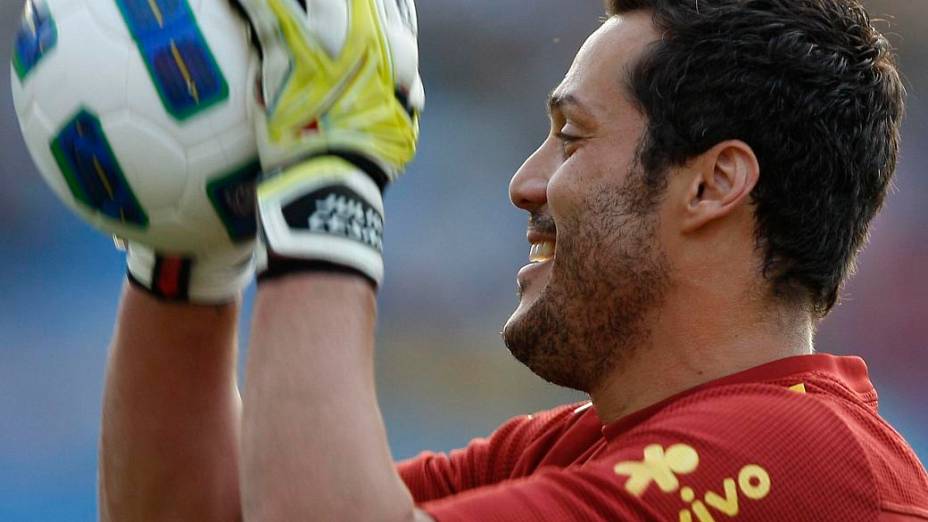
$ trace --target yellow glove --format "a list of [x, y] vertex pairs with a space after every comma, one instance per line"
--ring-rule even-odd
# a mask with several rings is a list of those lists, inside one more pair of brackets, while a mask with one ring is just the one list
[[264, 278], [302, 270], [345, 270], [357, 272], [379, 285], [383, 275], [381, 234], [383, 223], [382, 189], [399, 175], [415, 153], [418, 136], [418, 115], [424, 104], [424, 93], [418, 70], [417, 27], [413, 0], [306, 0], [305, 8], [295, 0], [238, 0], [253, 26], [262, 51], [261, 89], [264, 104], [258, 104], [255, 116], [260, 156], [265, 175], [258, 187], [258, 211], [262, 229], [263, 249], [259, 247], [258, 266]]

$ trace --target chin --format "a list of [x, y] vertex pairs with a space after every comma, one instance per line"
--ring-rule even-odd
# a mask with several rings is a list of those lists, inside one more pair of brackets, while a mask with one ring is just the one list
[[502, 332], [503, 339], [511, 354], [521, 363], [542, 379], [556, 385], [586, 392], [589, 383], [583, 374], [583, 366], [576, 363], [575, 356], [580, 354], [574, 349], [570, 330], [557, 312], [558, 306], [542, 293], [533, 299], [523, 297], [518, 308], [509, 318]]
[[504, 326], [503, 332], [505, 337], [505, 332], [511, 328], [516, 328], [518, 323], [529, 311], [537, 299], [528, 299], [523, 297], [516, 308], [507, 320]]

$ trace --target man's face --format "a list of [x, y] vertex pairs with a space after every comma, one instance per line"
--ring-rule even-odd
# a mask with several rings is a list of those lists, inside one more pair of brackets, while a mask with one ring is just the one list
[[658, 37], [647, 13], [635, 13], [608, 21], [588, 39], [562, 83], [551, 98], [551, 133], [511, 180], [510, 195], [515, 205], [531, 213], [528, 235], [532, 263], [521, 270], [518, 277], [520, 304], [504, 328], [503, 337], [512, 354], [537, 374], [553, 383], [593, 393], [602, 383], [604, 376], [648, 334], [644, 318], [660, 304], [669, 268], [658, 237], [660, 191], [648, 189], [636, 161], [636, 151], [647, 122], [631, 103], [623, 85], [624, 75], [647, 45]]

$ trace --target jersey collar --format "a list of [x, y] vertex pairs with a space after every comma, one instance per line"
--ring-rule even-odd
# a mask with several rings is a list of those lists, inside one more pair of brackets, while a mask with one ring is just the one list
[[875, 391], [869, 379], [867, 366], [863, 359], [855, 356], [838, 356], [827, 354], [811, 354], [785, 358], [774, 361], [705, 383], [676, 394], [655, 404], [625, 416], [616, 421], [604, 426], [602, 430], [605, 437], [610, 439], [642, 422], [669, 404], [683, 397], [708, 388], [725, 385], [781, 381], [796, 377], [796, 385], [803, 382], [802, 375], [812, 373], [825, 374], [842, 383], [852, 391], [864, 397], [875, 397]]

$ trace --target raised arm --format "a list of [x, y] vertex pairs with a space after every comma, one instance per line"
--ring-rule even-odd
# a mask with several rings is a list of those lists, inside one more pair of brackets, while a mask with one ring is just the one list
[[373, 367], [375, 300], [371, 285], [359, 276], [333, 274], [312, 274], [289, 277], [261, 284], [256, 303], [247, 378], [243, 440], [244, 504], [246, 519], [268, 521], [305, 520], [412, 520], [413, 500], [395, 470], [376, 396]]
[[108, 363], [104, 401], [99, 479], [100, 517], [103, 521], [150, 521], [165, 520], [232, 521], [241, 519], [238, 480], [238, 464], [241, 403], [236, 385], [236, 335], [237, 303], [211, 306], [166, 303], [128, 284], [124, 293]]
[[258, 116], [259, 151], [266, 174], [256, 188], [261, 231], [258, 249], [259, 290], [255, 307], [246, 383], [243, 435], [242, 493], [245, 518], [258, 521], [331, 520], [412, 521], [416, 516], [414, 504], [392, 461], [375, 392], [373, 369], [375, 291], [382, 279], [383, 187], [397, 178], [414, 155], [418, 136], [418, 116], [425, 98], [418, 70], [415, 9], [412, 0], [382, 2], [370, 0], [240, 0], [263, 48], [263, 99], [270, 103]]

